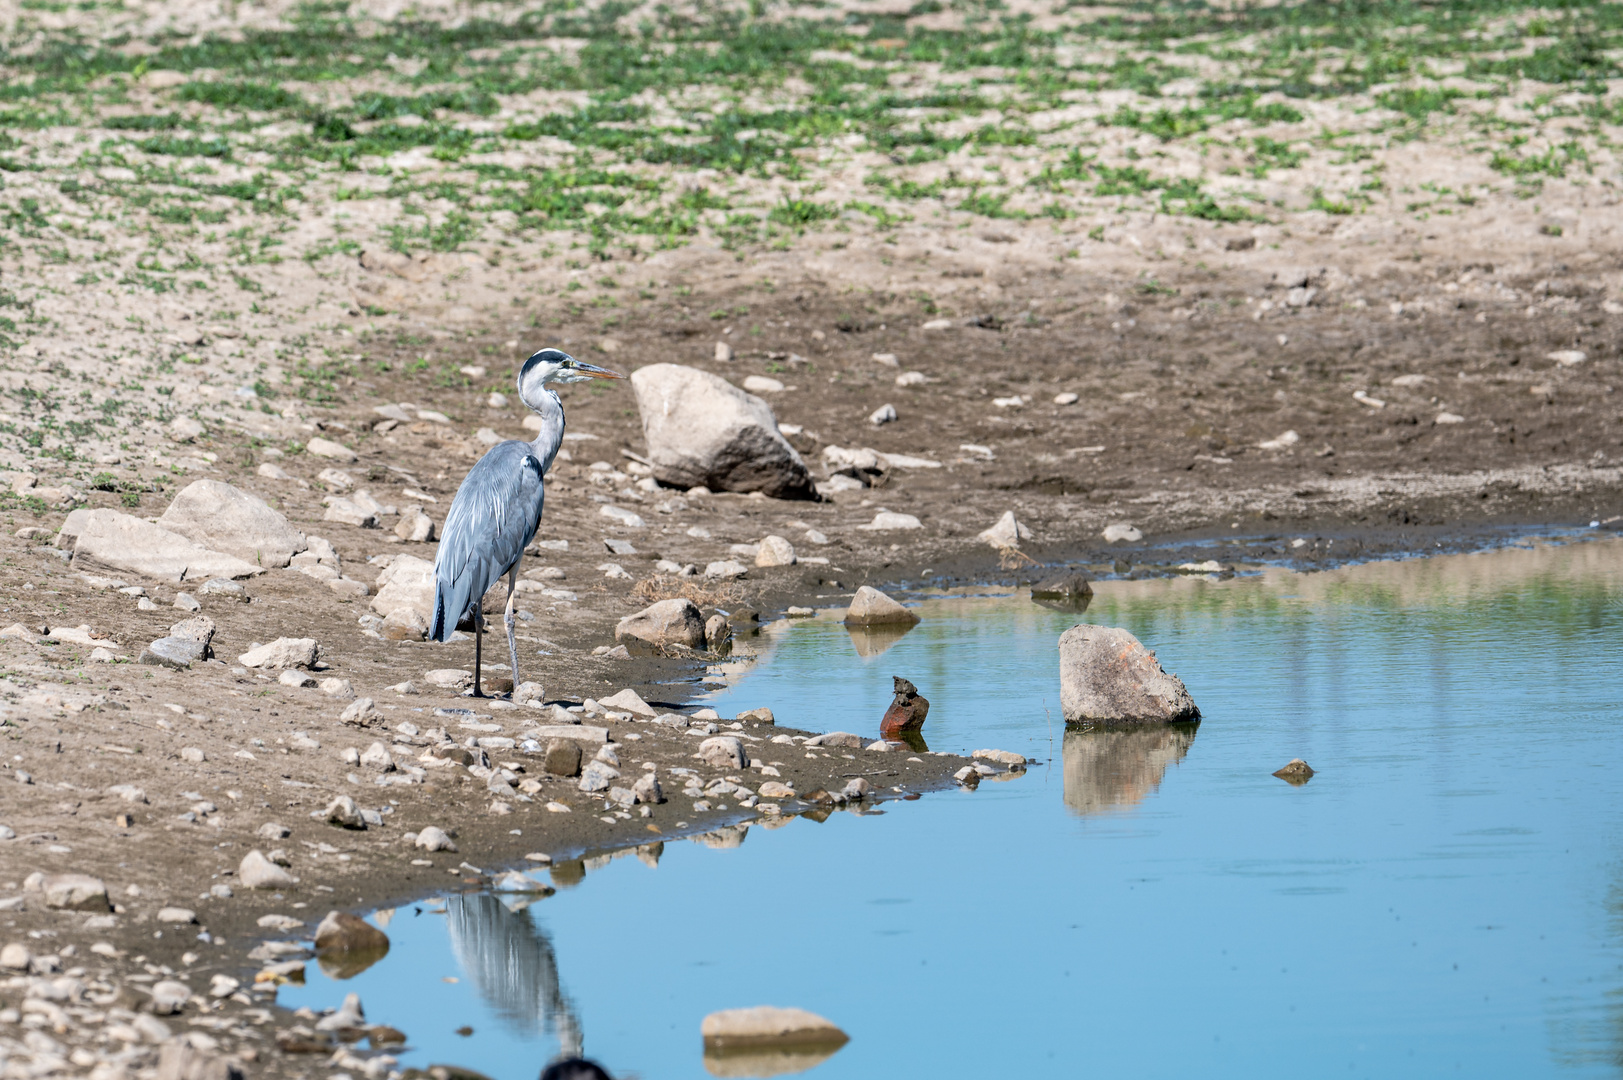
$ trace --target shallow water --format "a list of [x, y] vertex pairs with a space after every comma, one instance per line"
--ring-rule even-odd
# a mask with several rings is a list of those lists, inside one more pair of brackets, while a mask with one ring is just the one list
[[[802, 1006], [840, 1023], [852, 1042], [807, 1074], [822, 1077], [1005, 1075], [1250, 1076], [1616, 1075], [1623, 1071], [1623, 774], [1623, 543], [1602, 542], [1233, 579], [1102, 583], [1086, 616], [1046, 610], [1019, 596], [927, 599], [921, 625], [876, 656], [829, 617], [770, 626], [759, 662], [715, 702], [723, 712], [764, 704], [795, 726], [875, 732], [895, 673], [909, 677], [932, 703], [925, 734], [933, 750], [1013, 749], [1044, 761], [1021, 778], [773, 828], [663, 850], [588, 861], [584, 880], [516, 914], [489, 897], [456, 898], [394, 913], [389, 958], [352, 980], [284, 988], [283, 1003], [330, 1007], [354, 989], [370, 1017], [411, 1034], [403, 1063], [454, 1062], [502, 1079], [535, 1076], [561, 1045], [579, 1045], [618, 1076], [705, 1077], [698, 1023], [710, 1010], [761, 1003]], [[1068, 734], [1059, 718], [1055, 638], [1082, 620], [1127, 626], [1187, 683], [1206, 717], [1197, 730]], [[1319, 772], [1299, 788], [1269, 775], [1294, 756]]]

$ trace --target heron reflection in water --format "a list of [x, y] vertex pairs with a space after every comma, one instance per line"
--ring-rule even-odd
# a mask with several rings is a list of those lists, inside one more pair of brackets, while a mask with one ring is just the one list
[[536, 927], [526, 911], [512, 912], [491, 894], [454, 895], [447, 900], [448, 927], [453, 952], [463, 971], [467, 973], [482, 998], [507, 1022], [524, 1034], [551, 1035], [558, 1041], [560, 1058], [580, 1058], [584, 1036], [572, 1002], [562, 991], [553, 947], [549, 938]]

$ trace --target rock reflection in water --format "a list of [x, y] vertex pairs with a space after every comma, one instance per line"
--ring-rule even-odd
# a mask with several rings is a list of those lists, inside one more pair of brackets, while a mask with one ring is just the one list
[[1107, 728], [1066, 731], [1062, 745], [1064, 801], [1071, 810], [1082, 815], [1104, 812], [1118, 807], [1133, 806], [1158, 789], [1168, 767], [1182, 760], [1194, 739], [1199, 724], [1192, 723], [1134, 728]]
[[868, 628], [854, 627], [846, 627], [857, 654], [867, 660], [880, 656], [908, 634], [916, 624], [895, 624]]
[[549, 938], [536, 927], [527, 911], [511, 911], [492, 895], [482, 893], [453, 895], [447, 899], [448, 930], [453, 953], [481, 996], [497, 1014], [524, 1034], [551, 1034], [558, 1040], [562, 1057], [580, 1056], [583, 1046], [583, 1034], [573, 1006], [561, 989], [554, 950]]

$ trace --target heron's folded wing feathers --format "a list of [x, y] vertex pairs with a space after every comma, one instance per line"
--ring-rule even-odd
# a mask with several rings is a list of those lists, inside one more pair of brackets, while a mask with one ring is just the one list
[[477, 463], [460, 486], [447, 515], [435, 563], [435, 605], [429, 639], [445, 641], [463, 617], [481, 600], [487, 590], [517, 562], [540, 522], [544, 499], [541, 466], [527, 443], [515, 440], [498, 444]]

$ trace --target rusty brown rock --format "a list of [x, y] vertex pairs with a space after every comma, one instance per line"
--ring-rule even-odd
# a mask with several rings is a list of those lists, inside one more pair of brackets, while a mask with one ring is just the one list
[[929, 701], [917, 693], [917, 688], [907, 679], [893, 676], [894, 699], [881, 720], [880, 732], [885, 739], [894, 739], [907, 732], [918, 732], [922, 727], [929, 712]]

